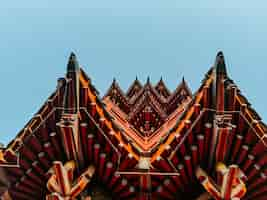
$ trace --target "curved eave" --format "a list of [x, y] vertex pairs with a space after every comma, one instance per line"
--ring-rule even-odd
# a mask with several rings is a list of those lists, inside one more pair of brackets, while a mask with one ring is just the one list
[[170, 133], [168, 138], [159, 146], [159, 148], [151, 158], [151, 163], [153, 163], [157, 158], [161, 156], [161, 155], [165, 150], [167, 146], [171, 146], [170, 145], [180, 134], [182, 130], [185, 126], [185, 121], [190, 120], [191, 117], [193, 117], [195, 106], [193, 105], [200, 104], [201, 101], [203, 97], [203, 90], [202, 90], [204, 86], [208, 87], [212, 84], [214, 77], [215, 76], [209, 75], [208, 76], [200, 88], [196, 93], [193, 98], [191, 102], [184, 113], [181, 119], [177, 124], [177, 127]]

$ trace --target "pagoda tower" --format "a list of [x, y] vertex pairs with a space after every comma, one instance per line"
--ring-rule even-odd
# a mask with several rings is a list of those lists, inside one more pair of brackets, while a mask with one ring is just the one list
[[115, 78], [104, 96], [100, 97], [90, 78], [86, 74], [80, 66], [75, 55], [71, 53], [67, 65], [67, 72], [65, 77], [58, 79], [56, 88], [39, 110], [10, 143], [4, 148], [0, 148], [0, 197], [4, 200], [34, 200], [38, 199], [55, 200], [109, 200], [113, 199], [134, 200], [239, 200], [267, 200], [267, 127], [235, 83], [228, 75], [223, 53], [219, 52], [216, 57], [214, 65], [208, 70], [198, 90], [193, 95], [184, 77], [173, 92], [168, 89], [162, 77], [157, 84], [151, 83], [149, 76], [146, 82], [142, 83], [136, 78], [127, 91], [123, 91]]

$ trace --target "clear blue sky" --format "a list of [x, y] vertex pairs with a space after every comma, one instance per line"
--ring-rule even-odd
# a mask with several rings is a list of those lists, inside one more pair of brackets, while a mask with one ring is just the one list
[[112, 81], [113, 77], [117, 78], [123, 88], [127, 89], [137, 75], [143, 82], [149, 74], [152, 81], [157, 82], [161, 75], [173, 91], [184, 75], [193, 91], [197, 89], [205, 73], [213, 63], [218, 50], [223, 50], [225, 55], [229, 73], [252, 104], [265, 121], [267, 120], [266, 91], [267, 63], [267, 6], [266, 1], [244, 1], [238, 0], [210, 1], [150, 0], [103, 0], [71, 1], [53, 0], [47, 1], [25, 0], [23, 1], [9, 1], [1, 2], [0, 11], [0, 58], [1, 62], [0, 71], [1, 76], [0, 81], [1, 98], [0, 103], [0, 142], [6, 143], [11, 140], [40, 107], [56, 86], [57, 78], [64, 76], [68, 56], [72, 50], [76, 53], [80, 63], [91, 78], [99, 91], [103, 94]]

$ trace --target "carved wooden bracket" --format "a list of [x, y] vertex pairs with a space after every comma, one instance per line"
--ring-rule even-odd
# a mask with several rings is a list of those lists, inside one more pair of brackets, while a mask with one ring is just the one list
[[95, 167], [91, 165], [87, 169], [87, 170], [80, 175], [77, 180], [74, 180], [75, 161], [70, 161], [63, 165], [62, 162], [58, 161], [54, 161], [53, 166], [50, 170], [52, 174], [47, 183], [47, 188], [52, 193], [46, 196], [46, 200], [75, 200], [76, 197], [81, 194], [81, 193], [85, 188], [90, 181], [95, 171]]
[[223, 163], [218, 163], [216, 166], [216, 173], [217, 175], [216, 182], [209, 176], [208, 176], [204, 170], [199, 167], [196, 171], [196, 175], [198, 179], [209, 194], [216, 200], [236, 200], [240, 199], [245, 195], [246, 191], [246, 187], [244, 182], [246, 178], [244, 174], [241, 170], [237, 165], [231, 165], [227, 168]]

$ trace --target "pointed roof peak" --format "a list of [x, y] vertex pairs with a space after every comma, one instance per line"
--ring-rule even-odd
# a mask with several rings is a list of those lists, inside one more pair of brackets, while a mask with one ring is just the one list
[[166, 86], [164, 80], [162, 76], [161, 76], [158, 82], [156, 83], [155, 88], [159, 86], [163, 86], [161, 85]]
[[136, 85], [136, 84], [141, 86], [142, 85], [139, 80], [137, 74], [134, 81], [132, 84], [132, 85]]
[[[78, 112], [79, 108], [79, 104], [80, 98], [79, 92], [80, 88], [79, 79], [80, 70], [78, 62], [76, 58], [76, 56], [72, 51], [71, 53], [68, 61], [67, 68], [67, 72], [66, 77], [70, 80], [72, 80], [66, 85], [66, 89], [64, 92], [64, 108], [66, 108], [67, 109], [63, 112], [70, 113], [74, 113]], [[73, 96], [73, 99], [71, 100], [70, 101], [70, 96]], [[74, 110], [70, 110], [68, 109], [73, 109], [74, 107]]]
[[220, 50], [217, 54], [217, 56], [223, 56], [223, 52], [221, 51]]
[[136, 92], [140, 91], [143, 86], [139, 80], [136, 74], [136, 77], [134, 81], [129, 87], [126, 93], [127, 96], [131, 98], [135, 93], [136, 95]]
[[187, 81], [186, 80], [184, 76], [183, 75], [181, 83], [179, 84], [184, 87], [188, 87]]
[[182, 83], [185, 84], [186, 82], [184, 76], [182, 78]]
[[219, 75], [217, 74], [223, 75], [227, 75], [226, 67], [223, 53], [224, 52], [220, 51], [217, 54], [215, 64], [216, 74]]
[[165, 85], [165, 83], [162, 76], [161, 75], [160, 79], [157, 84], [158, 86], [160, 84]]
[[161, 76], [159, 81], [158, 82], [154, 87], [157, 92], [163, 97], [165, 98], [169, 97], [171, 93], [169, 89], [167, 87], [164, 81], [162, 76]]
[[72, 56], [76, 57], [75, 53], [72, 51], [70, 55], [72, 58]]
[[67, 66], [67, 70], [68, 74], [70, 72], [75, 72], [79, 70], [79, 66], [76, 56], [72, 51], [71, 54], [70, 54]]
[[112, 88], [120, 86], [119, 85], [115, 77], [114, 77], [112, 81], [110, 88], [111, 87]]
[[150, 81], [150, 77], [148, 75], [147, 80], [144, 86], [144, 90], [147, 91], [148, 91], [153, 88]]
[[162, 76], [161, 76], [159, 81], [158, 82], [155, 87], [159, 86], [160, 85], [164, 85], [165, 87], [165, 84]]
[[148, 75], [147, 79], [146, 84], [150, 84], [150, 77]]

